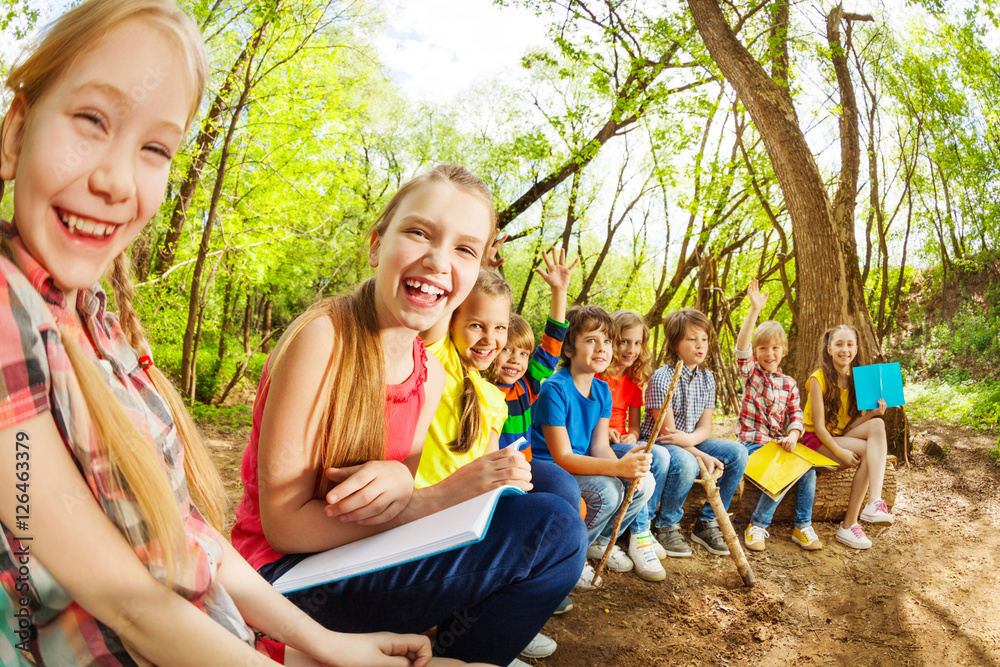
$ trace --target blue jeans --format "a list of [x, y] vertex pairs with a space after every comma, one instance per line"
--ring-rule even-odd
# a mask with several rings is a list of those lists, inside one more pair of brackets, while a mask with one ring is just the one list
[[[813, 466], [795, 483], [795, 508], [794, 527], [800, 529], [811, 524], [816, 483], [816, 470]], [[771, 523], [777, 507], [780, 501], [774, 501], [767, 494], [762, 493], [751, 519], [752, 524], [766, 529]], [[748, 454], [752, 454], [763, 446], [763, 443], [757, 444], [743, 442]]]
[[[577, 507], [574, 511], [562, 498], [542, 493], [500, 497], [487, 533], [480, 542], [415, 561], [287, 594], [291, 601], [326, 628], [342, 632], [391, 631], [401, 633], [421, 633], [436, 625], [435, 655], [506, 666], [529, 643], [577, 581], [584, 566], [588, 538]], [[261, 574], [271, 583], [303, 556], [287, 556], [259, 569]]]
[[[661, 489], [658, 509], [655, 515], [654, 523], [657, 528], [678, 524], [683, 516], [683, 504], [695, 480], [701, 473], [695, 456], [684, 448], [668, 444], [663, 446], [670, 455], [669, 469], [662, 482], [657, 479], [657, 488]], [[728, 509], [732, 497], [742, 477], [746, 466], [748, 454], [744, 446], [736, 442], [711, 439], [707, 439], [695, 447], [701, 451], [721, 461], [724, 466], [724, 473], [717, 483], [724, 506]], [[715, 513], [706, 501], [699, 516], [704, 521], [715, 520]]]
[[[637, 535], [649, 530], [651, 517], [655, 515], [661, 490], [662, 481], [666, 476], [670, 462], [670, 456], [665, 448], [654, 444], [652, 451], [652, 463], [650, 473], [656, 483], [656, 487], [649, 495], [649, 501], [636, 515], [634, 520], [627, 527], [633, 535]], [[610, 445], [620, 459], [633, 448], [642, 444], [630, 444], [614, 443]]]
[[564, 499], [578, 516], [580, 512], [580, 489], [573, 476], [554, 462], [533, 458], [530, 463], [532, 476], [531, 481], [533, 486], [530, 493], [548, 493]]
[[[624, 480], [616, 477], [600, 475], [571, 475], [576, 479], [587, 508], [585, 523], [586, 523], [588, 544], [594, 543], [599, 536], [604, 541], [610, 540], [617, 514], [625, 498], [630, 480]], [[640, 511], [644, 509], [653, 491], [653, 480], [647, 480], [642, 489], [636, 492], [630, 505], [626, 511], [622, 521], [622, 529], [631, 524]]]

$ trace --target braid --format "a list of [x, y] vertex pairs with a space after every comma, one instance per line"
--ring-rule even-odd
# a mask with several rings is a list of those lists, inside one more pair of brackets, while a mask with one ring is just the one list
[[[168, 378], [156, 366], [148, 366], [146, 372], [155, 389], [166, 402], [171, 412], [178, 435], [184, 450], [184, 464], [189, 492], [193, 503], [208, 522], [221, 532], [223, 530], [227, 508], [225, 489], [203, 441], [180, 396]], [[130, 277], [130, 262], [125, 251], [115, 258], [107, 277], [114, 291], [115, 305], [122, 329], [130, 345], [142, 355], [150, 355], [151, 351], [145, 332], [133, 305], [134, 290]]]
[[455, 453], [463, 453], [468, 452], [481, 435], [483, 428], [480, 401], [467, 368], [462, 363], [463, 379], [463, 388], [461, 396], [462, 412], [460, 420], [458, 437], [454, 441], [447, 446]]

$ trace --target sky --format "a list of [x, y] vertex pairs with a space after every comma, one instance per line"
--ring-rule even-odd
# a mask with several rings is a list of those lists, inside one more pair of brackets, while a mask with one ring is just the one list
[[388, 20], [387, 32], [377, 42], [378, 49], [395, 82], [407, 93], [418, 98], [446, 102], [483, 79], [519, 66], [521, 56], [529, 47], [546, 45], [545, 23], [531, 11], [517, 7], [498, 7], [490, 0], [385, 0], [384, 6]]

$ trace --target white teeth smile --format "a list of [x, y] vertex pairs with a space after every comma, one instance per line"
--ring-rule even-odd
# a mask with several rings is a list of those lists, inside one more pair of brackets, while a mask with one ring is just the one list
[[60, 219], [69, 230], [71, 234], [101, 239], [108, 237], [115, 229], [116, 225], [78, 217], [72, 214], [61, 212]]
[[406, 279], [405, 285], [414, 289], [416, 289], [424, 293], [437, 297], [441, 296], [445, 294], [444, 290], [439, 288], [414, 279]]

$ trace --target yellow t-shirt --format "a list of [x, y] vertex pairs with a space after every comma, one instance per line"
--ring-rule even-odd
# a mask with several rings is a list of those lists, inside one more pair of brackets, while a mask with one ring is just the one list
[[[827, 424], [827, 429], [831, 435], [837, 436], [842, 435], [850, 420], [848, 409], [850, 397], [849, 396], [849, 389], [845, 387], [840, 387], [840, 407], [838, 413], [838, 422], [835, 428]], [[808, 393], [808, 381], [807, 384], [807, 397], [803, 417], [804, 426], [805, 432], [811, 433], [815, 432], [811, 402], [811, 399]], [[809, 377], [817, 379], [822, 392], [826, 391], [827, 384], [822, 369], [818, 369]]]
[[447, 446], [456, 439], [459, 429], [462, 408], [461, 397], [464, 383], [461, 358], [449, 334], [442, 339], [428, 346], [427, 350], [435, 355], [445, 368], [446, 378], [442, 396], [428, 431], [415, 478], [415, 488], [426, 487], [443, 480], [459, 468], [485, 454], [491, 431], [500, 433], [508, 415], [506, 400], [502, 391], [481, 377], [478, 370], [468, 369], [483, 412], [485, 427], [481, 436], [466, 453], [457, 454]]

